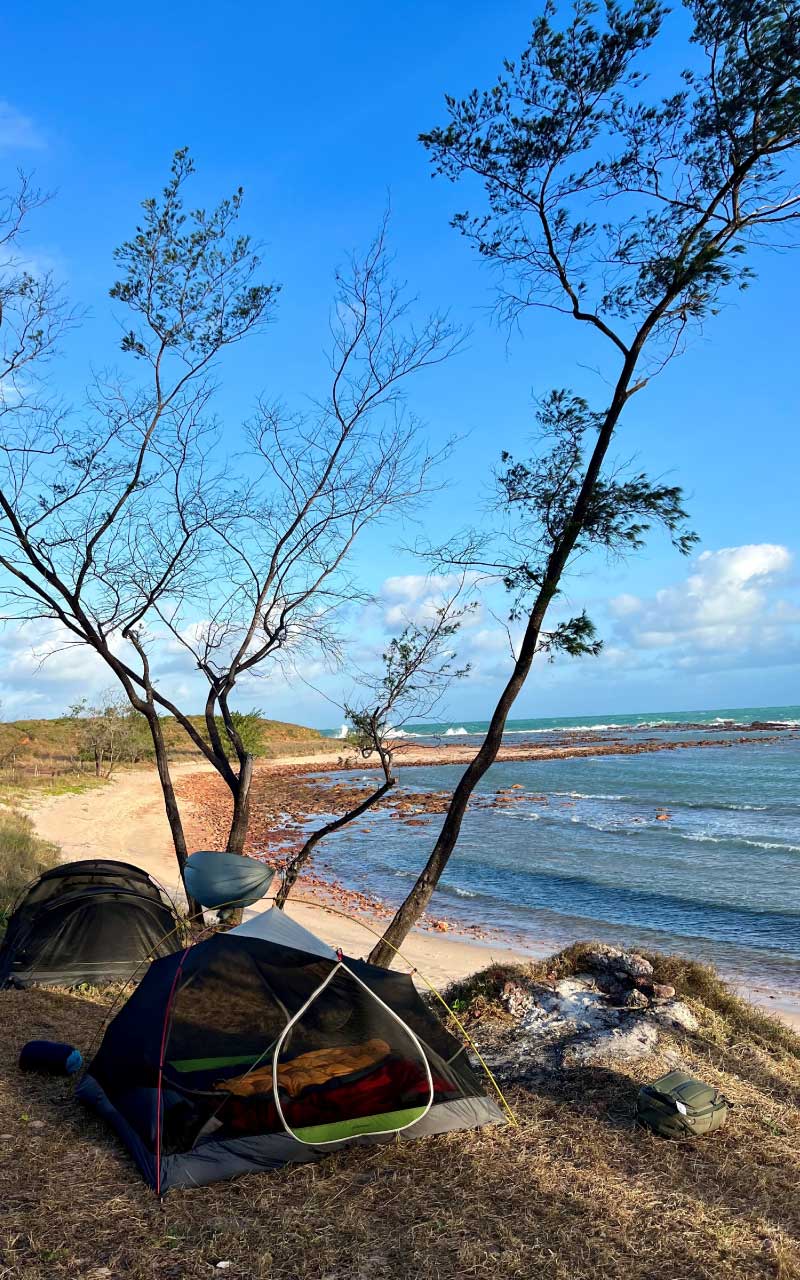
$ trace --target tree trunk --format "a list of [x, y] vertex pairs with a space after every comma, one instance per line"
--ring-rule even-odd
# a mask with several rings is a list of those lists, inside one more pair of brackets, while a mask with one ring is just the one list
[[396, 777], [390, 776], [379, 788], [356, 807], [312, 833], [301, 849], [287, 865], [275, 902], [275, 906], [282, 909], [304, 866], [310, 857], [314, 848], [323, 838], [357, 818], [379, 801], [396, 783]]
[[250, 794], [253, 772], [253, 757], [249, 754], [244, 758], [235, 787], [231, 787], [233, 799], [233, 815], [226, 847], [226, 851], [243, 855], [248, 828], [250, 812]]
[[[233, 800], [233, 814], [226, 847], [227, 852], [244, 855], [244, 847], [248, 831], [250, 812], [250, 793], [253, 771], [253, 757], [248, 753], [241, 764], [239, 775], [231, 789]], [[224, 909], [224, 922], [227, 927], [233, 927], [242, 922], [242, 907]]]
[[394, 959], [398, 948], [426, 908], [458, 840], [464, 815], [474, 788], [491, 766], [497, 756], [509, 712], [529, 673], [547, 606], [542, 601], [543, 590], [531, 616], [514, 670], [498, 702], [481, 748], [463, 774], [455, 790], [434, 848], [425, 867], [384, 933], [368, 957], [370, 963], [388, 968]]
[[[157, 769], [175, 852], [182, 879], [188, 855], [186, 841], [176, 797], [169, 770], [168, 758], [160, 721], [155, 709], [151, 707], [145, 712], [154, 746]], [[183, 882], [190, 916], [200, 924], [204, 923], [202, 906], [190, 893]]]
[[589, 462], [568, 523], [553, 546], [542, 582], [531, 611], [522, 644], [510, 678], [495, 708], [486, 737], [479, 751], [462, 776], [455, 790], [434, 848], [422, 872], [368, 958], [374, 964], [389, 968], [399, 947], [428, 904], [458, 840], [464, 815], [474, 788], [496, 759], [509, 713], [530, 672], [547, 611], [558, 589], [561, 578], [583, 528], [603, 462], [628, 395], [633, 375], [646, 334], [642, 328], [628, 352]]

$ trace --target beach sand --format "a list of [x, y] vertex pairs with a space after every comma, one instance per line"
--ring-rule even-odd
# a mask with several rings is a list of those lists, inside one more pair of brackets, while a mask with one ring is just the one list
[[[154, 768], [120, 772], [105, 786], [84, 792], [31, 798], [25, 807], [40, 836], [59, 845], [66, 861], [99, 856], [128, 861], [148, 871], [171, 892], [179, 892], [180, 882], [157, 776]], [[397, 968], [414, 969], [438, 989], [494, 962], [513, 963], [550, 954], [553, 945], [532, 937], [523, 950], [498, 941], [481, 942], [459, 937], [455, 928], [447, 934], [415, 929], [402, 946], [403, 959], [397, 961]], [[310, 894], [301, 881], [288, 904], [287, 913], [334, 947], [356, 957], [365, 957], [383, 928], [383, 921], [362, 911], [346, 916]], [[793, 994], [754, 985], [739, 993], [800, 1030], [800, 999]], [[305, 770], [322, 765], [337, 767], [329, 751], [318, 756], [285, 757], [258, 765], [265, 772], [296, 766]], [[440, 763], [440, 752], [449, 761], [464, 748], [418, 747], [403, 757], [403, 764]], [[176, 783], [187, 777], [213, 773], [211, 766], [198, 762], [175, 764], [172, 771]], [[270, 905], [267, 899], [245, 913], [254, 914]], [[581, 754], [580, 747], [563, 749], [559, 754]], [[191, 819], [191, 805], [184, 800], [182, 807], [187, 818]], [[518, 754], [521, 748], [513, 747], [510, 758], [532, 758]]]

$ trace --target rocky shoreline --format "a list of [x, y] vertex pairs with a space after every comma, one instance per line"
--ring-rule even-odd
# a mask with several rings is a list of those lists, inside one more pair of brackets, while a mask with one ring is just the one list
[[[752, 726], [718, 726], [710, 731], [739, 733], [735, 738], [698, 738], [667, 740], [651, 736], [635, 742], [598, 733], [554, 735], [554, 740], [546, 743], [530, 740], [502, 746], [497, 754], [497, 762], [540, 760], [590, 756], [631, 755], [690, 749], [718, 749], [750, 744], [754, 739], [763, 744], [776, 743], [788, 737], [800, 737], [797, 729], [790, 726], [757, 723]], [[474, 757], [478, 748], [475, 744], [437, 741], [435, 745], [422, 746], [408, 740], [398, 739], [393, 746], [394, 767], [427, 767], [467, 763]], [[344, 751], [334, 759], [328, 756], [308, 765], [308, 771], [331, 771], [379, 768], [379, 761]], [[680, 726], [680, 732], [702, 729], [708, 733], [708, 726]]]
[[[345, 753], [333, 759], [330, 754], [305, 760], [258, 762], [253, 780], [250, 833], [245, 851], [280, 870], [303, 843], [312, 824], [339, 815], [361, 803], [373, 790], [372, 783], [345, 777], [333, 779], [330, 774], [361, 774], [379, 767], [376, 760]], [[547, 744], [525, 741], [501, 748], [497, 762], [557, 759], [587, 756], [630, 755], [687, 749], [731, 749], [755, 740], [745, 732], [733, 738], [645, 739], [633, 743], [589, 732], [576, 741], [573, 736]], [[224, 848], [232, 807], [228, 790], [216, 774], [205, 772], [181, 776], [177, 786], [178, 797], [190, 813], [185, 826], [191, 848]], [[379, 896], [344, 885], [327, 859], [324, 841], [298, 884], [296, 893], [354, 915], [384, 922], [394, 911]], [[408, 791], [402, 787], [402, 775], [399, 785], [353, 824], [353, 831], [369, 835], [374, 829], [374, 815], [380, 813], [408, 828], [425, 827], [428, 816], [444, 814], [451, 796], [450, 790]], [[428, 746], [399, 742], [394, 751], [394, 767], [431, 767], [468, 762], [478, 748], [464, 744]], [[496, 940], [523, 946], [525, 940], [449, 915], [437, 914], [424, 916], [420, 927], [442, 933], [453, 933], [478, 941]], [[530, 794], [519, 784], [473, 795], [471, 808], [509, 808], [521, 803], [575, 807], [569, 799]], [[701, 728], [706, 732], [751, 728], [759, 743], [775, 743], [785, 740], [785, 730], [800, 737], [791, 727], [766, 722], [752, 725], [680, 726], [680, 730]], [[671, 815], [667, 809], [655, 810], [655, 820], [669, 822]], [[767, 736], [762, 730], [777, 730]]]

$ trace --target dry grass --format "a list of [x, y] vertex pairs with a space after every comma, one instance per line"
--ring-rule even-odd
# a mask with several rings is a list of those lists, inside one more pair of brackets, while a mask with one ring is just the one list
[[[172, 1192], [159, 1205], [112, 1134], [71, 1099], [68, 1082], [18, 1074], [15, 1063], [20, 1044], [34, 1035], [65, 1039], [87, 1050], [104, 1012], [99, 1000], [45, 990], [0, 995], [4, 1032], [0, 1103], [1, 1280], [91, 1277], [101, 1280], [191, 1280], [212, 1275], [221, 1260], [231, 1263], [218, 1274], [262, 1280], [490, 1280], [795, 1280], [800, 1274], [800, 1043], [790, 1032], [770, 1034], [760, 1015], [728, 1005], [724, 988], [704, 970], [659, 957], [659, 975], [693, 988], [684, 992], [702, 1019], [701, 1034], [664, 1042], [664, 1049], [678, 1050], [686, 1067], [723, 1089], [735, 1105], [727, 1128], [707, 1139], [681, 1145], [660, 1140], [633, 1126], [632, 1107], [637, 1087], [668, 1067], [662, 1052], [623, 1071], [587, 1070], [547, 1078], [532, 1091], [518, 1089], [510, 1095], [521, 1125], [341, 1153], [318, 1165], [255, 1175], [205, 1188]], [[489, 999], [497, 972], [460, 994], [465, 1006]], [[566, 970], [580, 955], [563, 954], [548, 964]]]
[[13, 810], [0, 809], [0, 931], [3, 927], [6, 914], [17, 895], [36, 877], [59, 862], [60, 856], [57, 846], [36, 837], [33, 824], [27, 816]]

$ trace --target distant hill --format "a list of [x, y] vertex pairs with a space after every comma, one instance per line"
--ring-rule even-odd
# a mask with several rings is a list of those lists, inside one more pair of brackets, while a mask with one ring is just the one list
[[[13, 760], [20, 766], [39, 764], [51, 767], [61, 772], [73, 765], [77, 768], [82, 757], [80, 742], [82, 721], [68, 716], [52, 719], [34, 719], [0, 723], [0, 765], [7, 765]], [[326, 750], [340, 750], [341, 746], [312, 728], [268, 719], [261, 719], [256, 734], [256, 754], [264, 759], [286, 754], [304, 755]], [[175, 759], [191, 759], [200, 753], [179, 724], [171, 717], [164, 717], [162, 723], [170, 754]], [[146, 725], [141, 722], [141, 761], [153, 758]], [[202, 716], [194, 716], [191, 721], [205, 737], [205, 723]]]

